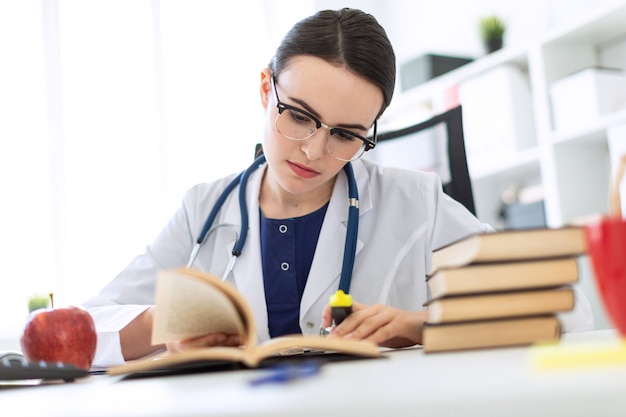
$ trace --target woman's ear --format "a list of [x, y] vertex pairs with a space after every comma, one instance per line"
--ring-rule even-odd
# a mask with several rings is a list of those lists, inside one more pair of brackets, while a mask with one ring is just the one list
[[271, 76], [272, 78], [271, 72], [268, 67], [261, 72], [260, 89], [260, 95], [261, 101], [263, 108], [267, 110], [269, 102], [269, 98], [271, 91]]

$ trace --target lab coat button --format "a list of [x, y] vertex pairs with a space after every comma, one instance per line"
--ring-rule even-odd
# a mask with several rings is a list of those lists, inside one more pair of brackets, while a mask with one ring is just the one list
[[287, 271], [288, 270], [290, 266], [287, 262], [283, 262], [281, 265], [281, 269], [284, 271]]
[[314, 328], [315, 324], [312, 322], [310, 321], [306, 323], [307, 328], [311, 329]]
[[280, 225], [279, 228], [280, 233], [284, 233], [283, 234], [287, 232], [287, 226], [283, 224], [284, 225]]

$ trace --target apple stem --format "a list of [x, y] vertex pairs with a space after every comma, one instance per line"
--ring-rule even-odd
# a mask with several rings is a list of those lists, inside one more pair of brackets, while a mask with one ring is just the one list
[[51, 291], [49, 294], [50, 302], [51, 305], [49, 306], [52, 308], [54, 308], [54, 295]]

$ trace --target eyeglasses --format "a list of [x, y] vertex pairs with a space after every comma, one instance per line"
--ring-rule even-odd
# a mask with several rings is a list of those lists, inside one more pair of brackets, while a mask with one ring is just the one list
[[281, 102], [278, 95], [274, 78], [272, 77], [271, 82], [275, 96], [278, 110], [278, 114], [275, 120], [275, 126], [277, 131], [287, 139], [301, 141], [305, 140], [313, 136], [318, 129], [323, 127], [328, 130], [328, 134], [326, 138], [327, 151], [334, 157], [342, 161], [354, 161], [360, 158], [364, 152], [374, 148], [376, 144], [377, 122], [375, 121], [372, 128], [373, 134], [368, 138], [346, 129], [329, 126], [323, 123], [316, 117], [310, 113], [301, 109]]

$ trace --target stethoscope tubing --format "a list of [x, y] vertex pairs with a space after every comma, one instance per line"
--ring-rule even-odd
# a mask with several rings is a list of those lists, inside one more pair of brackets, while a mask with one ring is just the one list
[[[231, 181], [222, 192], [216, 201], [194, 245], [186, 268], [191, 268], [208, 234], [217, 228], [210, 229], [225, 201], [239, 184], [238, 198], [242, 224], [239, 235], [231, 252], [232, 256], [222, 277], [223, 282], [227, 279], [234, 268], [237, 259], [241, 254], [247, 238], [249, 223], [246, 196], [246, 189], [249, 176], [266, 161], [265, 156], [261, 155], [245, 170]], [[348, 180], [349, 209], [345, 244], [339, 288], [347, 294], [349, 290], [355, 261], [358, 236], [358, 220], [359, 216], [358, 189], [352, 166], [349, 161], [343, 168]]]
[[344, 249], [344, 253], [341, 276], [339, 285], [339, 289], [348, 294], [349, 292], [355, 259], [358, 236], [359, 202], [358, 197], [358, 190], [351, 163], [347, 163], [344, 167], [348, 181], [349, 208], [348, 221]]

